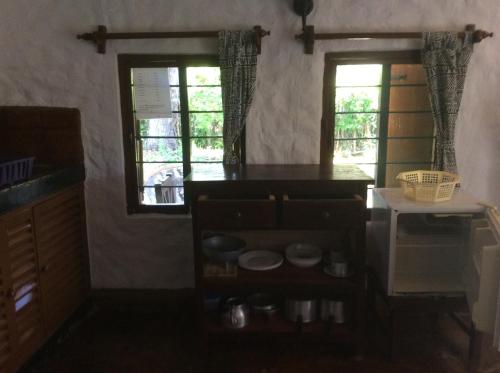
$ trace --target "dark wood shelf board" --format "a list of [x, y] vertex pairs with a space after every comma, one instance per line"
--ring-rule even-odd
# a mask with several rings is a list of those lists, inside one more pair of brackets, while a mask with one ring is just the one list
[[327, 290], [342, 292], [351, 292], [357, 290], [363, 281], [363, 277], [362, 273], [357, 273], [347, 278], [335, 278], [324, 273], [322, 264], [309, 268], [300, 268], [284, 262], [281, 266], [275, 269], [267, 271], [252, 271], [238, 268], [237, 277], [202, 277], [202, 289], [215, 291], [217, 290], [234, 291], [234, 289], [253, 289], [264, 288], [267, 290], [294, 290], [298, 291], [302, 288], [308, 288], [314, 293]]
[[240, 329], [231, 329], [223, 326], [219, 321], [216, 315], [210, 314], [205, 314], [204, 323], [204, 329], [208, 336], [212, 335], [218, 337], [225, 336], [229, 338], [233, 337], [250, 336], [285, 336], [289, 337], [294, 335], [299, 338], [310, 336], [315, 337], [322, 336], [328, 339], [347, 341], [347, 340], [354, 341], [356, 336], [356, 330], [352, 324], [333, 324], [330, 333], [327, 333], [328, 329], [327, 322], [319, 320], [314, 322], [302, 324], [302, 328], [300, 333], [297, 332], [297, 327], [296, 323], [283, 319], [281, 315], [274, 315], [271, 319], [267, 319], [260, 317], [251, 316], [249, 324], [245, 327]]

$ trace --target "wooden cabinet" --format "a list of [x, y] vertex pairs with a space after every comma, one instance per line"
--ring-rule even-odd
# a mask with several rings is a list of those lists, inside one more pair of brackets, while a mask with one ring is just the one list
[[44, 335], [43, 313], [37, 259], [34, 223], [31, 208], [25, 208], [5, 215], [0, 219], [1, 243], [2, 251], [4, 251], [3, 264], [5, 271], [6, 299], [6, 310], [11, 313], [11, 343], [13, 355], [16, 360], [23, 360], [30, 356], [41, 342]]
[[[364, 259], [366, 205], [365, 201], [367, 184], [373, 181], [355, 167], [326, 171], [318, 166], [245, 166], [236, 171], [232, 169], [212, 175], [197, 175], [195, 171], [185, 180], [192, 206], [196, 285], [199, 309], [198, 315], [203, 338], [210, 339], [256, 337], [278, 337], [293, 338], [310, 336], [318, 341], [352, 342], [358, 352], [362, 352], [364, 340], [365, 278], [363, 269]], [[300, 269], [285, 261], [280, 267], [267, 271], [250, 271], [238, 267], [236, 274], [225, 276], [206, 276], [206, 270], [212, 263], [203, 255], [202, 238], [215, 233], [230, 234], [245, 239], [248, 250], [263, 249], [284, 250], [285, 244], [321, 239], [328, 243], [321, 246], [326, 257], [333, 243], [347, 245], [352, 255], [352, 264], [356, 272], [347, 278], [334, 278], [324, 273], [322, 265]], [[223, 327], [220, 322], [220, 313], [207, 311], [204, 301], [215, 294], [225, 298], [233, 296], [245, 297], [258, 292], [273, 294], [281, 304], [281, 310], [285, 300], [297, 297], [329, 298], [333, 296], [349, 298], [351, 306], [351, 323], [344, 325], [337, 325], [332, 329], [331, 324], [321, 321], [301, 325], [285, 320], [282, 313], [271, 320], [251, 319], [247, 327], [235, 330]]]
[[[13, 309], [10, 305], [10, 285], [7, 260], [8, 254], [7, 250], [0, 250], [0, 371], [11, 371], [14, 337]], [[2, 242], [6, 239], [4, 234], [0, 234], [0, 242]], [[1, 243], [0, 246], [4, 247]]]
[[86, 247], [84, 205], [83, 195], [80, 188], [74, 188], [34, 207], [33, 212], [36, 224], [37, 249], [39, 262], [40, 280], [45, 316], [45, 324], [48, 332], [51, 333], [57, 329], [67, 317], [80, 305], [88, 290], [88, 285], [86, 269]]
[[0, 367], [5, 366], [0, 371], [10, 372], [16, 369], [29, 358], [84, 299], [88, 289], [88, 278], [87, 274], [85, 228], [82, 186], [75, 186], [37, 203], [0, 216]]

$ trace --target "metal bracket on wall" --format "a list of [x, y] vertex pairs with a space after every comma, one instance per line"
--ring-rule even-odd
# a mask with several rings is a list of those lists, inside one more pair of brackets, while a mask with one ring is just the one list
[[312, 11], [314, 7], [314, 5], [313, 0], [294, 0], [293, 5], [293, 9], [296, 14], [302, 17], [302, 29], [304, 30], [306, 26], [306, 18]]
[[313, 54], [314, 44], [314, 26], [307, 26], [307, 17], [312, 11], [314, 7], [313, 0], [294, 0], [293, 5], [293, 9], [296, 14], [302, 17], [302, 25], [305, 54]]

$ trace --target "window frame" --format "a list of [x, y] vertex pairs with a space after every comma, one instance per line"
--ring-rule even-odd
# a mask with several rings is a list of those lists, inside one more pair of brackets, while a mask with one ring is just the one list
[[421, 64], [421, 50], [404, 50], [402, 51], [375, 51], [365, 52], [361, 51], [345, 52], [334, 52], [325, 54], [325, 63], [323, 85], [323, 113], [321, 123], [320, 160], [321, 165], [332, 166], [334, 152], [335, 136], [335, 88], [336, 72], [336, 66], [341, 65], [372, 64], [379, 64], [383, 65], [383, 76], [388, 77], [388, 81], [381, 81], [381, 90], [379, 127], [376, 187], [380, 187], [385, 185], [385, 180], [387, 161], [388, 123], [389, 110], [390, 70], [390, 65], [397, 64]]
[[[191, 161], [191, 147], [187, 83], [186, 78], [181, 72], [181, 68], [192, 67], [219, 66], [218, 56], [213, 54], [199, 55], [128, 54], [118, 54], [118, 66], [122, 123], [125, 172], [127, 214], [145, 213], [184, 214], [189, 213], [189, 194], [184, 193], [184, 205], [145, 205], [140, 203], [139, 199], [138, 170], [136, 160], [135, 128], [133, 109], [131, 70], [135, 68], [160, 68], [179, 67], [179, 73], [180, 111], [183, 153], [182, 160], [184, 178], [190, 173]], [[240, 147], [243, 155], [245, 147]], [[241, 141], [244, 143], [244, 135]], [[242, 154], [242, 160], [246, 159]]]

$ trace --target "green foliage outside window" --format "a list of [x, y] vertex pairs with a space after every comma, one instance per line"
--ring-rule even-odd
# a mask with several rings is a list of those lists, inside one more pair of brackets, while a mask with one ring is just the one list
[[147, 120], [142, 119], [140, 120], [139, 121], [139, 129], [140, 135], [141, 137], [146, 136], [148, 136], [149, 132], [149, 121]]
[[[189, 107], [190, 111], [222, 111], [221, 92], [220, 87], [189, 87]], [[199, 113], [190, 115], [190, 126], [191, 136], [222, 136], [223, 121], [223, 117], [222, 113]], [[217, 69], [192, 69], [194, 76], [187, 78], [200, 86], [207, 85], [212, 85], [216, 82], [220, 81], [220, 71]], [[223, 149], [223, 139], [208, 139], [198, 138], [193, 140], [197, 147], [202, 148]]]
[[[202, 113], [198, 114], [190, 114], [190, 124], [191, 136], [222, 136], [223, 122], [223, 118], [222, 113]], [[203, 148], [212, 147], [216, 149], [223, 149], [223, 143], [222, 138], [217, 139], [197, 138], [193, 140], [197, 147]]]
[[[378, 114], [368, 113], [372, 110], [373, 102], [366, 94], [352, 94], [346, 98], [341, 98], [338, 103], [338, 113], [335, 119], [335, 139], [368, 138], [377, 136], [377, 128]], [[364, 151], [367, 141], [365, 140], [356, 140], [354, 141], [340, 141], [336, 142], [336, 147], [335, 151], [350, 152]], [[344, 112], [347, 114], [339, 114]]]

